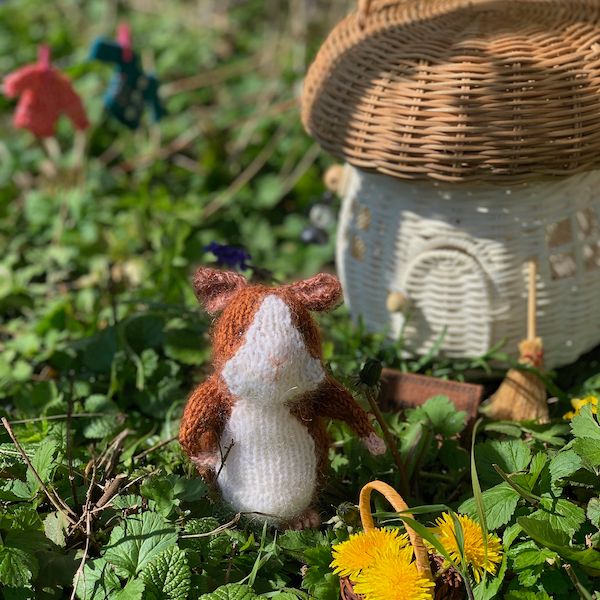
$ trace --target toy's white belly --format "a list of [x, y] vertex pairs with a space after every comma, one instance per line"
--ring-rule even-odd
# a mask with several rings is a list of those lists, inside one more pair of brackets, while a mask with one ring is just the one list
[[233, 440], [233, 444], [217, 481], [224, 498], [236, 511], [263, 513], [277, 519], [287, 519], [297, 516], [310, 506], [315, 491], [317, 470], [315, 444], [307, 428], [298, 421], [284, 405], [258, 406], [254, 403], [239, 399], [233, 408], [232, 413], [221, 438], [222, 451], [224, 455]]

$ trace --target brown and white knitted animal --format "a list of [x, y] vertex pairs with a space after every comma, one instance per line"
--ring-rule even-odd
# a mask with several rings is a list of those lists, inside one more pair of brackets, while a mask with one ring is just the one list
[[311, 506], [327, 467], [328, 438], [322, 416], [345, 421], [357, 432], [372, 454], [385, 452], [385, 444], [375, 433], [366, 414], [343, 387], [323, 367], [320, 333], [309, 311], [324, 311], [334, 308], [341, 300], [341, 286], [333, 275], [321, 274], [309, 279], [277, 288], [249, 284], [240, 274], [201, 267], [193, 278], [196, 295], [209, 313], [221, 313], [212, 330], [214, 374], [193, 391], [188, 400], [180, 426], [180, 443], [204, 476], [213, 477], [218, 472], [217, 482], [224, 498], [236, 511], [250, 513], [277, 524], [296, 527], [319, 526], [319, 516]]

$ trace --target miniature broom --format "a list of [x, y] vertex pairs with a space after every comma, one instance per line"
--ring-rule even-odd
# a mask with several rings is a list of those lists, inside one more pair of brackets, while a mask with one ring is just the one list
[[[546, 387], [536, 372], [514, 368], [509, 370], [504, 380], [492, 398], [485, 412], [490, 418], [497, 420], [511, 420], [515, 421], [534, 420], [541, 422], [549, 421]], [[536, 334], [536, 294], [537, 264], [532, 259], [529, 263], [527, 338], [519, 344], [520, 357], [519, 364], [537, 369], [543, 369], [543, 349], [542, 340]]]

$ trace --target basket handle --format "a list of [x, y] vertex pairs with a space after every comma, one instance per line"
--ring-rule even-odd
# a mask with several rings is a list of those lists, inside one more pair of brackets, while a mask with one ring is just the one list
[[[389, 502], [397, 512], [407, 512], [409, 508], [401, 496], [389, 485], [381, 481], [376, 480], [366, 484], [362, 489], [360, 493], [359, 506], [361, 520], [365, 531], [369, 531], [375, 528], [370, 503], [371, 494], [373, 490], [380, 492]], [[410, 539], [414, 552], [416, 564], [419, 573], [433, 580], [427, 551], [422, 538], [410, 527], [405, 522], [405, 527]], [[412, 518], [412, 514], [408, 514], [409, 517]]]

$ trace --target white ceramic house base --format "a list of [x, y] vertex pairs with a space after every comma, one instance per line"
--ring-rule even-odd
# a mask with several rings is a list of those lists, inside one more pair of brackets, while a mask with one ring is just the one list
[[[407, 182], [347, 166], [341, 192], [344, 198], [338, 230], [337, 261], [346, 301], [354, 317], [362, 316], [369, 330], [387, 330], [393, 338], [403, 333], [408, 348], [420, 354], [426, 353], [446, 331], [440, 349], [448, 357], [477, 357], [505, 339], [504, 351], [516, 356], [518, 343], [526, 336], [527, 282], [526, 260], [538, 258], [538, 330], [544, 341], [547, 368], [570, 364], [582, 354], [600, 343], [600, 170], [540, 183], [522, 184], [506, 188], [488, 185], [449, 185], [431, 182]], [[405, 312], [390, 312], [387, 307], [389, 294], [399, 291], [410, 300]]]

